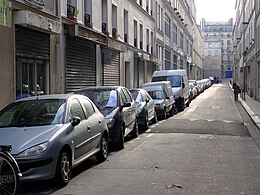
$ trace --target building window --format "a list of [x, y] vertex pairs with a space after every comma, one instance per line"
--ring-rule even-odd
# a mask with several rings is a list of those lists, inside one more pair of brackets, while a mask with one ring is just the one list
[[16, 71], [16, 95], [17, 99], [24, 97], [32, 96], [41, 95], [47, 94], [47, 80], [48, 76], [47, 75], [48, 71], [47, 69], [46, 62], [42, 60], [38, 60], [30, 59], [19, 58], [17, 62]]
[[173, 69], [177, 69], [177, 56], [175, 55], [173, 55]]
[[180, 32], [180, 47], [183, 51], [183, 41], [184, 37], [182, 32]]
[[140, 43], [139, 47], [142, 51], [143, 47], [143, 26], [144, 25], [140, 24]]
[[92, 4], [91, 0], [84, 0], [84, 25], [89, 26], [87, 27], [92, 27], [92, 7], [91, 2]]
[[137, 22], [138, 21], [134, 20], [134, 47], [137, 47]]
[[128, 11], [126, 10], [124, 10], [124, 42], [127, 43], [128, 43]]
[[146, 29], [146, 51], [149, 52], [149, 46], [150, 48], [149, 43], [149, 36], [150, 38], [149, 33], [149, 29]]
[[178, 39], [177, 34], [177, 25], [175, 24], [173, 24], [173, 41], [177, 46], [177, 37]]
[[115, 38], [117, 38], [117, 5], [116, 7], [113, 3], [112, 6], [112, 36]]
[[165, 49], [165, 70], [170, 70], [171, 59], [171, 55], [170, 51], [169, 51]]
[[108, 13], [107, 0], [102, 0], [102, 33], [109, 35], [108, 34], [108, 29], [107, 25], [108, 21]]
[[165, 26], [165, 35], [170, 39], [171, 38], [170, 35], [170, 30], [171, 28], [170, 23], [171, 21], [168, 15], [165, 15], [165, 22], [164, 20]]

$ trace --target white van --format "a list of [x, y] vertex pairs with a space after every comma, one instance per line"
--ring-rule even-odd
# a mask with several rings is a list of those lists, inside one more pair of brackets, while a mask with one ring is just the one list
[[175, 102], [173, 94], [171, 85], [169, 81], [162, 81], [160, 82], [152, 82], [146, 83], [142, 85], [142, 89], [145, 89], [153, 99], [155, 103], [155, 106], [156, 114], [161, 117], [165, 119], [167, 116], [167, 114], [171, 116], [173, 116], [175, 112]]
[[189, 92], [189, 88], [188, 79], [187, 75], [186, 70], [182, 69], [177, 69], [179, 70], [167, 70], [155, 71], [153, 74], [152, 78], [152, 82], [165, 81], [170, 81], [171, 83], [171, 85], [174, 96], [176, 106], [179, 111], [183, 111], [185, 107], [185, 105], [188, 107], [190, 103]]

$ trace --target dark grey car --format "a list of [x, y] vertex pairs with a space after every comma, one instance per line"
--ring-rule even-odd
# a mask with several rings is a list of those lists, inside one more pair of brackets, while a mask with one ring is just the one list
[[115, 145], [119, 149], [124, 149], [124, 137], [130, 134], [135, 139], [138, 135], [137, 112], [136, 106], [131, 94], [127, 88], [122, 86], [99, 86], [97, 87], [89, 87], [78, 91], [75, 93], [84, 95], [90, 98], [95, 104], [100, 111], [105, 117], [109, 130], [110, 139], [110, 143]]
[[58, 94], [56, 95], [47, 95], [30, 97], [18, 100], [6, 106], [0, 113], [0, 145], [12, 145], [12, 154], [17, 161], [23, 176], [21, 180], [28, 181], [56, 178], [57, 184], [64, 186], [70, 181], [72, 168], [79, 164], [84, 160], [95, 154], [99, 161], [105, 161], [108, 155], [108, 137], [109, 137], [107, 125], [104, 117], [89, 98], [81, 95], [70, 94]]
[[131, 89], [129, 90], [133, 97], [135, 101], [137, 106], [138, 118], [138, 125], [143, 128], [144, 128], [144, 130], [148, 129], [149, 127], [150, 122], [155, 123], [157, 122], [157, 116], [155, 108], [155, 103], [154, 101], [146, 90], [138, 88], [134, 89]]

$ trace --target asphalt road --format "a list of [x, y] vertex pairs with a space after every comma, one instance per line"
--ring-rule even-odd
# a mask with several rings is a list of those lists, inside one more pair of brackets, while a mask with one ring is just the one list
[[254, 140], [250, 133], [252, 131], [260, 133], [253, 124], [250, 118], [238, 102], [234, 102], [232, 93], [227, 83], [221, 83], [214, 85], [196, 98], [185, 111], [178, 113], [172, 117], [165, 120], [160, 121], [156, 124], [151, 126], [149, 130], [142, 132], [137, 139], [128, 139], [125, 144], [125, 149], [118, 151], [112, 151], [107, 161], [103, 163], [99, 164], [94, 157], [88, 160], [83, 164], [73, 170], [73, 177], [70, 183], [64, 188], [58, 189], [54, 186], [53, 181], [33, 182], [22, 184], [21, 194], [62, 194], [66, 195], [75, 194], [93, 194], [97, 195], [102, 194], [120, 195], [129, 194], [192, 194], [260, 194], [260, 151], [258, 145]]

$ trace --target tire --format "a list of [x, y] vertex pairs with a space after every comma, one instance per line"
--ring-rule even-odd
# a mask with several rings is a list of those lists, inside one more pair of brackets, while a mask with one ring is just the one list
[[16, 194], [18, 191], [19, 190], [20, 178], [17, 171], [17, 166], [12, 160], [9, 156], [3, 153], [0, 153], [0, 163], [1, 167], [0, 168], [1, 172], [0, 173], [0, 177], [4, 176], [9, 179], [6, 179], [0, 182], [0, 194]]
[[57, 163], [56, 170], [56, 180], [57, 184], [59, 187], [63, 187], [67, 185], [69, 182], [71, 178], [71, 171], [72, 167], [71, 156], [67, 151], [62, 151], [59, 156]]
[[152, 120], [152, 124], [158, 123], [156, 122], [158, 121], [156, 111], [154, 111], [154, 116]]
[[146, 113], [145, 117], [144, 122], [143, 128], [144, 126], [144, 130], [147, 130], [149, 128], [149, 124], [148, 115]]
[[185, 107], [185, 104], [183, 100], [181, 103], [180, 101], [180, 104], [178, 106], [178, 110], [180, 111], [184, 111]]
[[103, 135], [100, 143], [100, 150], [96, 155], [96, 157], [99, 162], [103, 162], [107, 159], [109, 151], [108, 150], [108, 139], [106, 135]]
[[133, 138], [137, 138], [139, 134], [138, 125], [136, 120], [135, 123], [133, 130], [131, 132], [131, 137]]
[[172, 105], [172, 107], [169, 113], [170, 116], [173, 116], [175, 111], [174, 110], [174, 105]]
[[119, 135], [120, 133], [119, 138], [118, 142], [116, 144], [116, 148], [120, 150], [123, 149], [124, 149], [124, 129], [122, 126], [120, 129]]
[[165, 109], [163, 110], [162, 119], [166, 119], [167, 117], [167, 113]]

